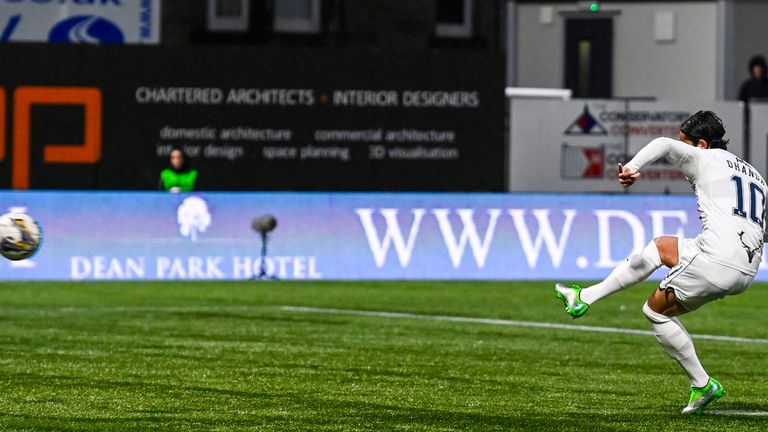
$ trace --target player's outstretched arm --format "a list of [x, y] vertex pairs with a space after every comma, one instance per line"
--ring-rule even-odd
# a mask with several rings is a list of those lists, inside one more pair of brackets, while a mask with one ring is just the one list
[[662, 157], [681, 170], [688, 177], [692, 179], [696, 177], [698, 168], [697, 163], [699, 156], [703, 150], [699, 148], [671, 138], [661, 137], [653, 140], [639, 151], [632, 160], [625, 165], [623, 169], [635, 173], [640, 173], [646, 167]]

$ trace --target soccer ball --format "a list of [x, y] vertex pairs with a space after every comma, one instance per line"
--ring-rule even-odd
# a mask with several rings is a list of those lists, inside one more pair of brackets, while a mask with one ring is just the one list
[[26, 214], [20, 213], [7, 213], [0, 216], [0, 252], [5, 258], [15, 261], [26, 259], [34, 255], [39, 248], [42, 241], [42, 232], [40, 226], [33, 218]]

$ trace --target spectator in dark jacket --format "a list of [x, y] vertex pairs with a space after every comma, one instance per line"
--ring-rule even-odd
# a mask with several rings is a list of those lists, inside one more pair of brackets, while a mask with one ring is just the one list
[[750, 61], [749, 66], [751, 77], [741, 85], [739, 93], [739, 99], [742, 101], [747, 102], [751, 99], [756, 98], [768, 98], [768, 82], [766, 60], [761, 54], [753, 57]]

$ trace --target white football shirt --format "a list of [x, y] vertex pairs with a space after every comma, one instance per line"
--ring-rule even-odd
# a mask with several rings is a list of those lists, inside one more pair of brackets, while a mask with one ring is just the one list
[[762, 176], [749, 164], [728, 151], [720, 149], [704, 149], [669, 138], [657, 138], [644, 147], [626, 166], [632, 171], [642, 173], [643, 168], [662, 157], [683, 172], [691, 184], [696, 196], [703, 227], [702, 231], [695, 239], [702, 252], [714, 262], [754, 276], [762, 259], [766, 200], [768, 189]]

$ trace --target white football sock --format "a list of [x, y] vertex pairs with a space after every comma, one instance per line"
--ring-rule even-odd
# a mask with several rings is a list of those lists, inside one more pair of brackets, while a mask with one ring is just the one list
[[657, 269], [662, 265], [658, 249], [653, 239], [645, 247], [641, 253], [633, 255], [625, 261], [620, 264], [610, 273], [608, 277], [598, 284], [583, 289], [580, 294], [580, 299], [587, 304], [591, 304], [609, 295], [634, 285], [646, 279]]
[[643, 311], [650, 321], [657, 339], [671, 357], [677, 361], [687, 374], [693, 387], [704, 387], [708, 382], [709, 376], [703, 368], [696, 354], [691, 337], [680, 322], [676, 317], [670, 317], [653, 311], [646, 301], [643, 307]]

